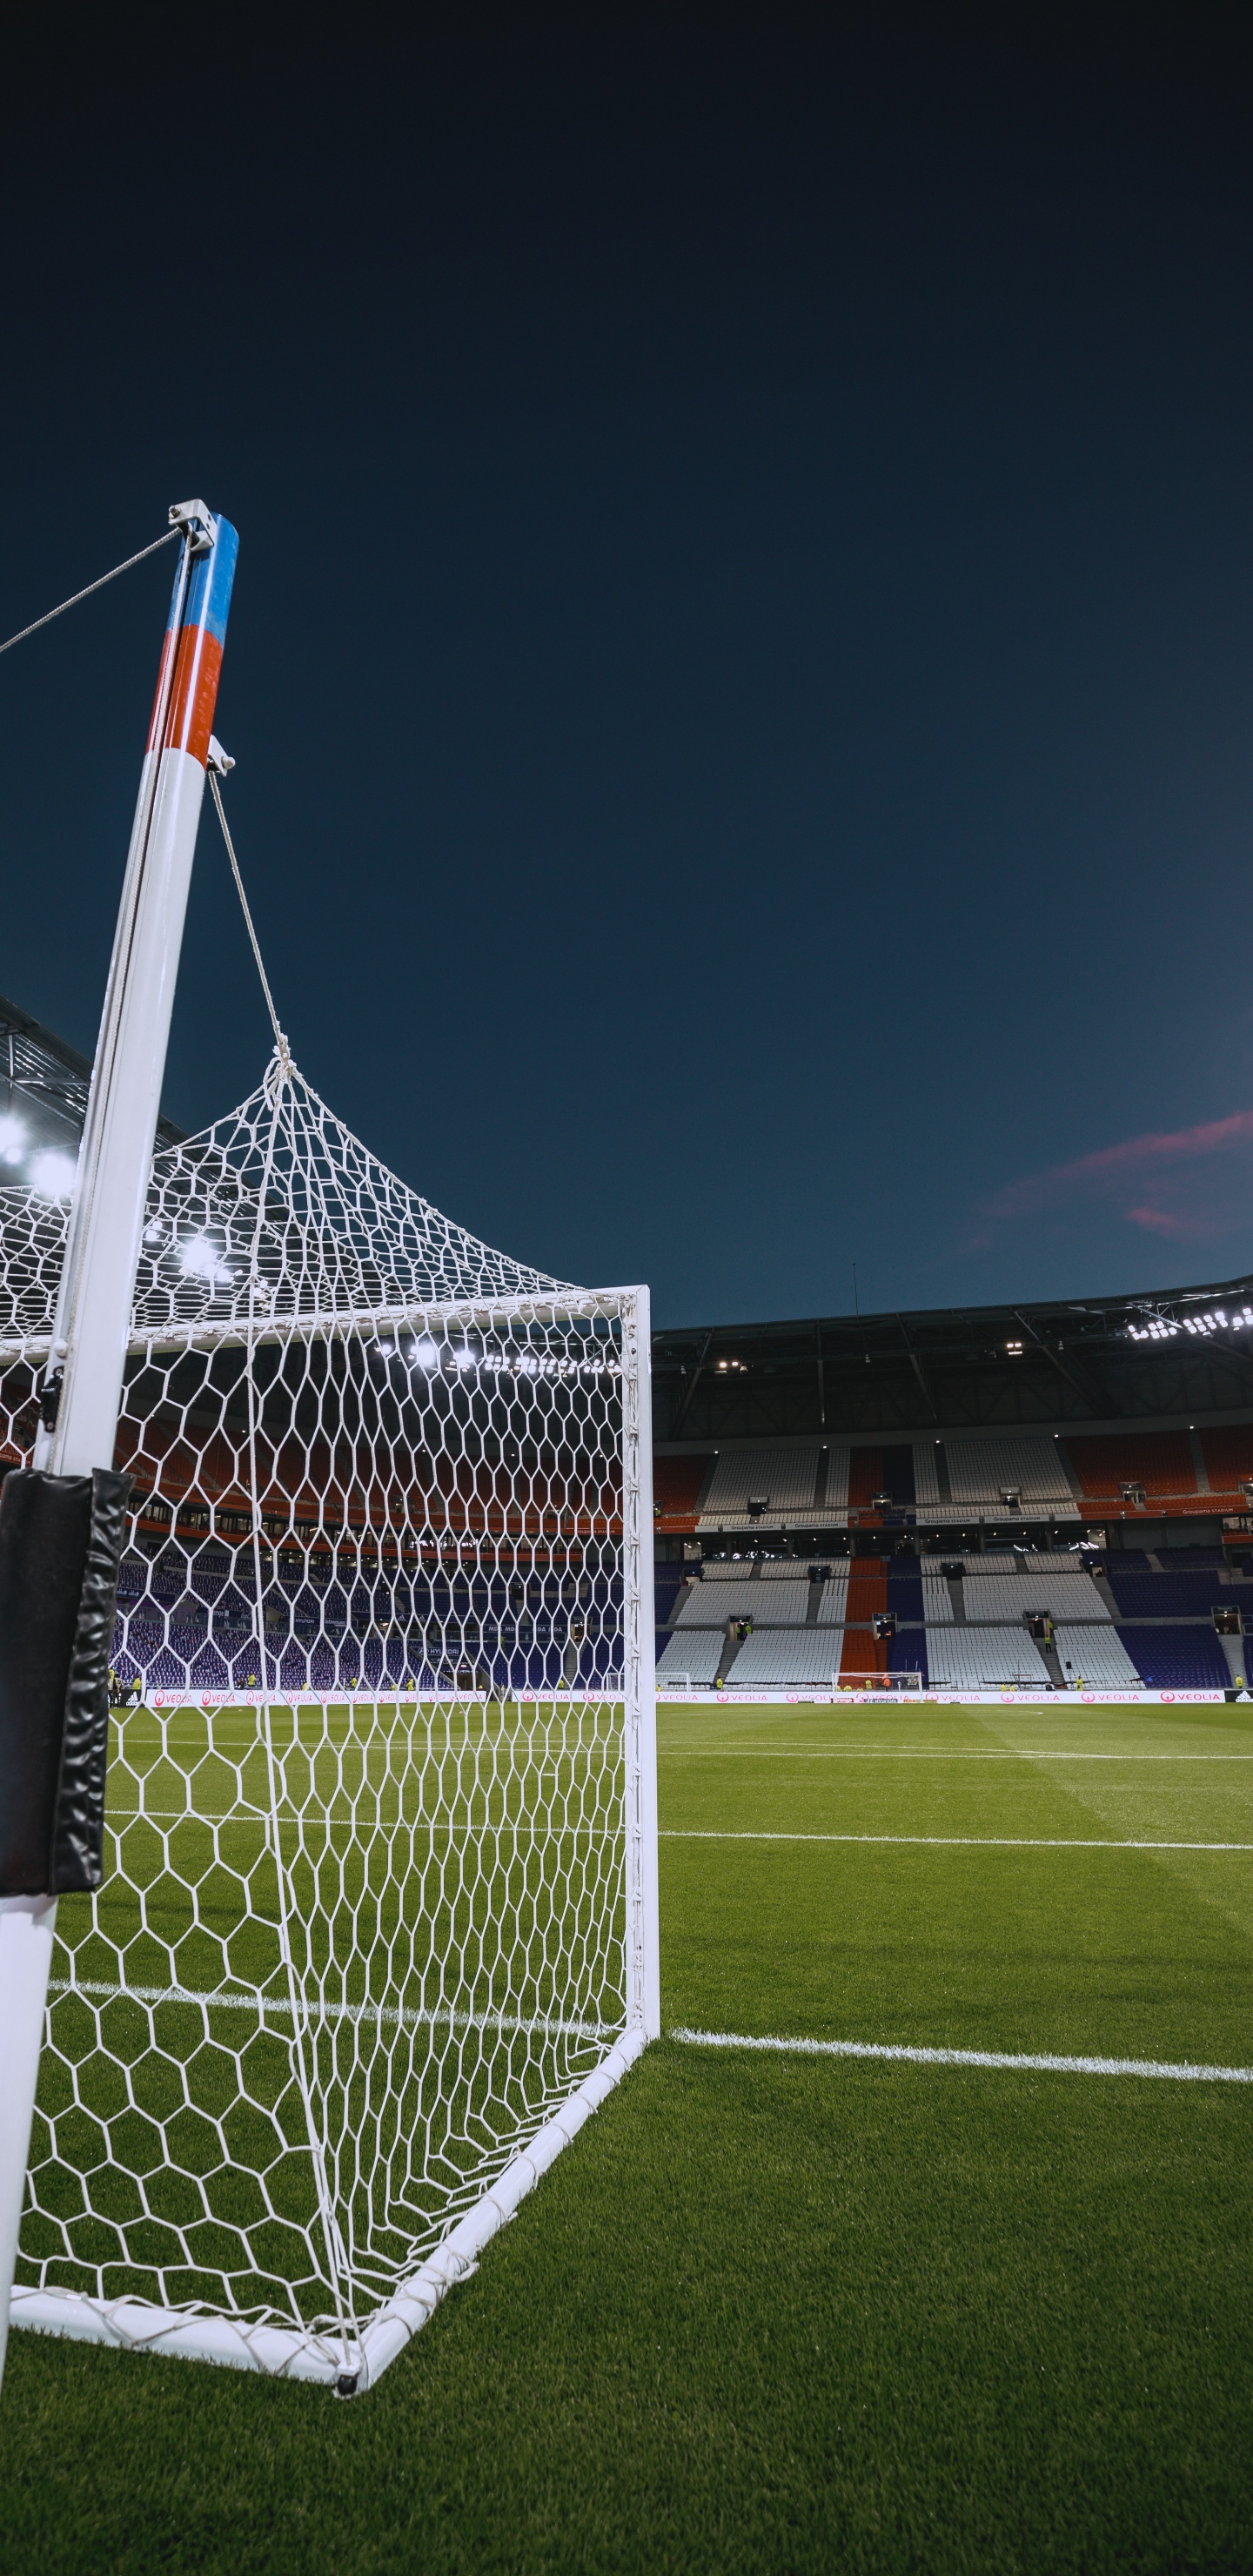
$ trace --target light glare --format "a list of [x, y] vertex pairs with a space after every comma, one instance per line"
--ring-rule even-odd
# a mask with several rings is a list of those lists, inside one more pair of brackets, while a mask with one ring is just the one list
[[62, 1152], [47, 1150], [34, 1156], [30, 1169], [31, 1188], [39, 1195], [50, 1200], [68, 1200], [73, 1192], [77, 1168], [75, 1159]]

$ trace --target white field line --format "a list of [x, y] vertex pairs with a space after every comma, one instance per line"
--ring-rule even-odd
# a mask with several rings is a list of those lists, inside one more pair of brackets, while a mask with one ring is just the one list
[[[298, 2016], [306, 2024], [346, 2021], [419, 2027], [446, 2025], [459, 2029], [617, 2040], [622, 2035], [621, 2025], [537, 2016], [525, 2016], [435, 2008], [429, 2010], [373, 2004], [337, 2004], [308, 2000]], [[291, 2019], [294, 2007], [288, 1998], [274, 1998], [228, 1990], [205, 1991], [186, 1989], [176, 1985], [158, 1987], [88, 1979], [49, 1978], [50, 1993], [133, 2000], [143, 2003], [192, 2005], [206, 2009], [236, 2009]]]
[[[699, 1829], [659, 1828], [658, 1839], [917, 1847], [1209, 1852], [1253, 1853], [1253, 1842], [1059, 1837], [989, 1837], [822, 1832], [763, 1829]], [[438, 1835], [469, 1841], [506, 1837], [560, 1845], [574, 1838], [621, 1842], [621, 1828], [568, 1822], [540, 1828], [524, 1819], [464, 1823], [460, 1828], [437, 1819], [378, 1820], [371, 1832]], [[105, 1819], [106, 1829], [118, 1837], [133, 1824], [191, 1824], [210, 1833], [228, 1829], [260, 1830], [271, 1821], [263, 1811], [240, 1810], [212, 1816], [192, 1809], [166, 1810], [142, 1809], [116, 1811]], [[310, 1833], [346, 1832], [360, 1836], [360, 1819], [278, 1815], [273, 1821], [282, 1829]]]
[[975, 1762], [1005, 1762], [1232, 1763], [1253, 1763], [1253, 1753], [1167, 1753], [1077, 1752], [1023, 1748], [987, 1749], [882, 1748], [802, 1746], [719, 1748], [659, 1748], [658, 1759], [676, 1761], [793, 1759], [816, 1760]]
[[699, 2031], [677, 2025], [666, 2032], [668, 2038], [696, 2047], [919, 2064], [1163, 2079], [1253, 2084], [1253, 2067], [1233, 2067], [1117, 2058], [983, 2051], [841, 2041], [826, 2041], [800, 2037], [766, 2037]]
[[1150, 1851], [1253, 1852], [1253, 1842], [1138, 1841], [1077, 1838], [993, 1837], [795, 1832], [766, 1830], [659, 1829], [659, 1839], [691, 1839], [740, 1842], [784, 1842], [953, 1847]]

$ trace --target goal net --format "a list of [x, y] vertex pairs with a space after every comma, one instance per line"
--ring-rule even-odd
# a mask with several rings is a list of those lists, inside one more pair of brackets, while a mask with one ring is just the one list
[[[584, 1292], [495, 1254], [399, 1183], [331, 1115], [279, 1045], [261, 1087], [227, 1119], [155, 1157], [115, 1458], [135, 1479], [118, 1599], [104, 1884], [95, 1896], [61, 1898], [13, 2322], [362, 2387], [386, 2364], [655, 2029], [655, 1836], [647, 1291]], [[64, 1207], [14, 1186], [1, 1191], [0, 1448], [9, 1462], [29, 1459], [64, 1242]]]

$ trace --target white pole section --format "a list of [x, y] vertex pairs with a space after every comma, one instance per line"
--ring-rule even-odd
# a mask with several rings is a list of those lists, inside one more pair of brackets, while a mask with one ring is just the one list
[[[183, 927], [238, 544], [236, 530], [197, 501], [172, 507], [170, 517], [183, 536], [140, 786], [70, 1214], [69, 1232], [33, 1464], [56, 1473], [77, 1475], [112, 1466], [124, 1364]], [[0, 2374], [3, 2366], [56, 1909], [51, 1896], [0, 1899]]]
[[234, 529], [196, 503], [185, 505], [185, 529], [131, 839], [77, 1174], [35, 1464], [72, 1475], [111, 1465], [165, 1058], [238, 540]]
[[654, 1614], [650, 1294], [641, 1286], [625, 1297], [622, 1322], [624, 1662], [624, 1692], [628, 1963], [627, 2024], [642, 2027], [646, 2040], [660, 2036], [659, 1920], [656, 1738], [655, 1623]]
[[2, 2381], [8, 2335], [10, 2300], [15, 2269], [56, 1911], [54, 1896], [0, 1899], [0, 2377]]

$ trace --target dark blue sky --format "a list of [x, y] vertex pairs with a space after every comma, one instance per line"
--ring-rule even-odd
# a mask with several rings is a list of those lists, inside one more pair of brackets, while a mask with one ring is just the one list
[[[439, 43], [365, 16], [329, 50], [249, 51], [246, 21], [151, 33], [151, 48], [10, 62], [4, 140], [2, 633], [160, 531], [169, 500], [202, 492], [242, 533], [217, 728], [238, 762], [229, 804], [280, 1011], [306, 1075], [381, 1156], [457, 1218], [524, 1259], [586, 1282], [649, 1278], [664, 1323], [846, 1310], [857, 1260], [862, 1308], [1092, 1292], [1225, 1275], [1253, 1264], [1253, 124], [1240, 14], [1139, 13], [1130, 51], [1112, 14], [879, 13], [873, 42], [805, 22], [526, 21]], [[91, 1050], [169, 581], [162, 557], [0, 663], [5, 991]], [[268, 1033], [216, 833], [205, 817], [166, 1090], [172, 1116], [203, 1124], [259, 1079]]]

